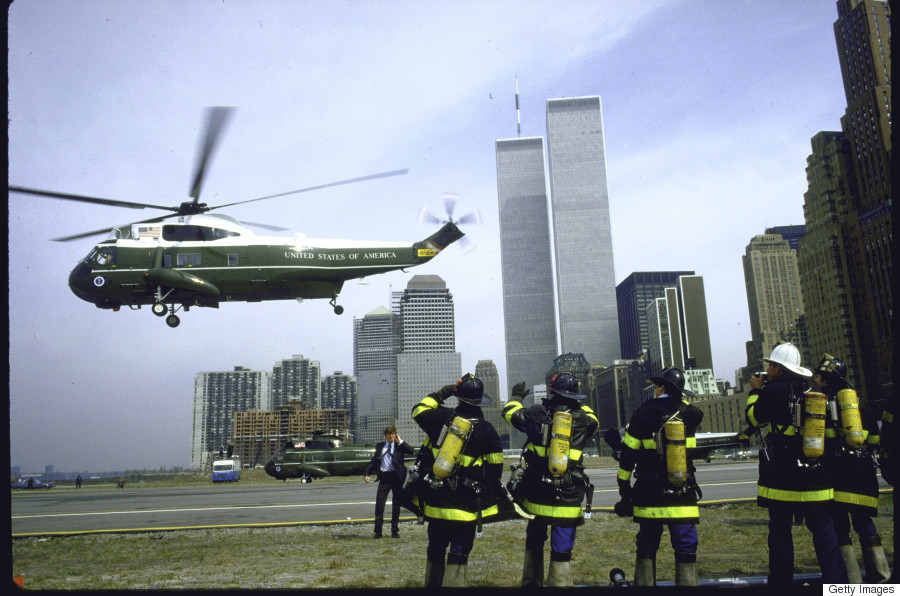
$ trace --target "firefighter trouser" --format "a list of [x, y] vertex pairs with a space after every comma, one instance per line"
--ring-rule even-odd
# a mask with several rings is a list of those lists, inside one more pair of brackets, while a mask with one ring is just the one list
[[550, 538], [551, 560], [570, 560], [576, 536], [576, 527], [560, 527], [538, 518], [528, 521], [526, 528], [526, 541], [525, 548], [529, 551], [542, 551], [544, 543], [547, 539], [547, 529], [550, 528]]
[[476, 526], [475, 522], [463, 522], [440, 520], [429, 520], [427, 531], [428, 538], [427, 555], [427, 561], [443, 561], [448, 547], [451, 557], [458, 562], [465, 562], [474, 545]]
[[[636, 553], [638, 558], [650, 559], [654, 558], [660, 545], [664, 524], [658, 521], [639, 521], [639, 528], [636, 538]], [[679, 554], [687, 555], [695, 555], [698, 547], [698, 536], [695, 524], [672, 524], [668, 526], [671, 544], [678, 558]]]
[[[817, 559], [822, 575], [822, 582], [830, 584], [847, 583], [847, 571], [841, 555], [832, 520], [825, 505], [812, 505], [796, 511], [802, 511], [806, 525], [813, 535], [813, 543]], [[791, 531], [794, 518], [795, 508], [790, 506], [768, 506], [769, 520], [768, 548], [769, 552], [769, 566], [768, 585], [787, 585], [792, 583], [793, 574], [794, 551]]]
[[851, 523], [859, 538], [860, 544], [868, 544], [871, 539], [878, 536], [874, 522], [870, 516], [860, 512], [854, 511], [849, 512], [836, 507], [831, 513], [832, 518], [836, 535], [840, 544], [851, 544]]

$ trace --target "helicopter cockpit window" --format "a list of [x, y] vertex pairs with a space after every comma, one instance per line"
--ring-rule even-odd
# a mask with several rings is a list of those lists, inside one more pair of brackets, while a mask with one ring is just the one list
[[109, 267], [115, 266], [116, 262], [116, 258], [115, 247], [109, 246], [99, 246], [92, 251], [88, 257], [89, 262], [98, 266]]
[[210, 241], [241, 235], [237, 232], [204, 226], [177, 224], [163, 226], [163, 239], [169, 241]]

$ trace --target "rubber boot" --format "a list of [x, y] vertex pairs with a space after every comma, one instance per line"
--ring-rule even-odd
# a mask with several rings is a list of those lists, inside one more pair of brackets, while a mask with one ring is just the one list
[[445, 569], [444, 560], [436, 561], [427, 560], [426, 563], [424, 587], [440, 587], [442, 586]]
[[637, 556], [635, 566], [635, 573], [634, 586], [655, 586], [656, 578], [656, 563], [655, 556], [652, 558], [642, 558]]
[[463, 588], [467, 587], [467, 555], [462, 555], [450, 553], [447, 558], [446, 570], [443, 579], [442, 587], [446, 587]]
[[696, 566], [696, 553], [683, 553], [675, 552], [675, 586], [699, 586], [699, 583]]
[[849, 540], [840, 540], [839, 545], [840, 553], [847, 571], [848, 583], [853, 584], [862, 584], [859, 566], [855, 552]]
[[862, 547], [863, 560], [866, 571], [866, 583], [886, 583], [891, 575], [891, 571], [888, 565], [880, 537], [876, 536], [871, 538], [869, 544], [863, 544]]
[[544, 579], [543, 566], [543, 550], [526, 550], [524, 559], [521, 583], [521, 587], [541, 587]]
[[573, 587], [570, 564], [570, 560], [555, 560], [551, 551], [551, 557], [547, 579], [547, 587]]

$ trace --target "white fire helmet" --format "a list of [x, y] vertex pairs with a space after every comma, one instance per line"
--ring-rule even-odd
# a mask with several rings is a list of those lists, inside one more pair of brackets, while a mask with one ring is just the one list
[[799, 351], [795, 345], [786, 342], [776, 345], [768, 358], [762, 358], [762, 361], [771, 362], [780, 365], [787, 370], [795, 374], [805, 378], [812, 378], [813, 372], [801, 366], [801, 356]]

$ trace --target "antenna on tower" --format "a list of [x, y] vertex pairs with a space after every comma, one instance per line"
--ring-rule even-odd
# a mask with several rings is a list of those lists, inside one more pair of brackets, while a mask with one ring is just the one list
[[515, 101], [517, 120], [517, 137], [520, 137], [521, 133], [520, 115], [519, 104], [519, 94], [517, 76], [516, 74], [515, 81], [515, 86], [516, 90], [515, 95]]

